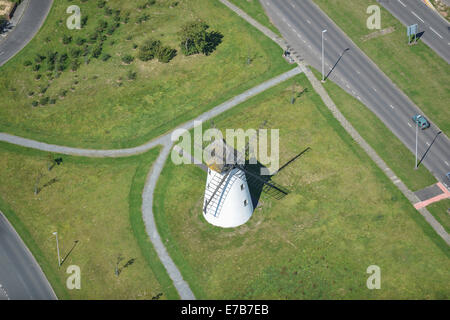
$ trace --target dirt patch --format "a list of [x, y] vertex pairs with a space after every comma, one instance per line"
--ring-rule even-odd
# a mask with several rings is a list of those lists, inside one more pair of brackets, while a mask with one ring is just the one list
[[395, 31], [395, 28], [393, 27], [389, 27], [369, 34], [362, 37], [361, 40], [363, 41], [367, 41], [371, 39], [372, 39], [389, 34]]

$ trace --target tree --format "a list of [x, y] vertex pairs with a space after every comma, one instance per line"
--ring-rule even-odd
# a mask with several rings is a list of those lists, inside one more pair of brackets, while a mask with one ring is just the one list
[[187, 56], [202, 53], [208, 55], [213, 52], [216, 48], [222, 41], [223, 35], [218, 32], [214, 31], [208, 32], [209, 26], [205, 22], [201, 21], [193, 21], [195, 22], [190, 22], [182, 26], [181, 30], [178, 34], [181, 42], [180, 45], [182, 53]]

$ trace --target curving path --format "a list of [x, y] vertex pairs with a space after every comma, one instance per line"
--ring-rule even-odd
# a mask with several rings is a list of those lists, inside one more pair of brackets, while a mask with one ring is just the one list
[[159, 145], [163, 146], [162, 151], [153, 165], [147, 177], [143, 193], [142, 213], [147, 233], [160, 259], [173, 282], [176, 289], [181, 299], [191, 300], [196, 299], [194, 295], [186, 281], [184, 281], [180, 272], [168, 253], [157, 230], [153, 210], [153, 199], [157, 181], [161, 173], [165, 163], [172, 149], [172, 137], [177, 138], [176, 132], [180, 129], [190, 130], [199, 122], [203, 122], [213, 118], [256, 95], [285, 81], [303, 72], [299, 66], [289, 71], [267, 81], [225, 102], [202, 114], [193, 120], [179, 126], [170, 132], [164, 135], [154, 139], [140, 146], [124, 149], [100, 150], [76, 148], [49, 144], [4, 133], [0, 133], [0, 141], [38, 150], [76, 156], [95, 157], [125, 157], [143, 153]]

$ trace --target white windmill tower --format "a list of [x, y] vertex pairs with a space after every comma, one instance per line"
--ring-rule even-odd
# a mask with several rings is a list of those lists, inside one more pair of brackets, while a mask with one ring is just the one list
[[[208, 171], [204, 199], [203, 213], [206, 220], [213, 225], [224, 228], [230, 228], [237, 227], [247, 222], [251, 217], [254, 210], [245, 172], [243, 168], [237, 164], [239, 159], [242, 159], [240, 154], [222, 140], [215, 140], [210, 146], [215, 152], [205, 161], [208, 167]], [[226, 161], [232, 159], [231, 164]]]

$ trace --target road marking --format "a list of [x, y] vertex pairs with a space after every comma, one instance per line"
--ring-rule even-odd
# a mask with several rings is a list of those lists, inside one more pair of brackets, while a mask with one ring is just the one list
[[447, 166], [450, 166], [448, 162], [446, 161], [444, 161]]
[[429, 27], [430, 29], [431, 30], [436, 34], [442, 39], [444, 38], [435, 30], [431, 27]]
[[350, 86], [348, 84], [347, 82], [346, 87], [350, 89]]
[[412, 129], [412, 126], [409, 122], [408, 124], [410, 128], [411, 127]]
[[374, 91], [377, 92], [376, 88], [373, 88]]
[[0, 51], [0, 55], [3, 55], [4, 53], [4, 51], [2, 51], [1, 53]]
[[406, 5], [400, 0], [397, 1], [404, 7], [406, 7]]
[[424, 23], [424, 20], [417, 15], [414, 11], [411, 11], [411, 13], [415, 16], [423, 23]]
[[359, 74], [360, 74], [360, 71], [358, 70], [355, 71]]
[[307, 22], [308, 24], [312, 24], [311, 23], [308, 19]]
[[426, 142], [427, 146], [430, 146], [430, 143], [428, 142]]
[[394, 107], [391, 103], [390, 107], [393, 109], [394, 109]]

